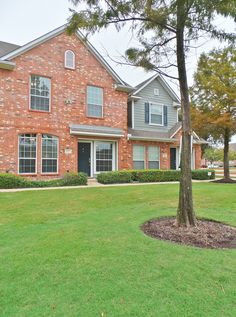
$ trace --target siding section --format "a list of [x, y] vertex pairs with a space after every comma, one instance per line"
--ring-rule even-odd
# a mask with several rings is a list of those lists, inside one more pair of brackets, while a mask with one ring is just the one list
[[[173, 107], [173, 100], [166, 90], [157, 78], [154, 80], [147, 86], [142, 90], [140, 92], [138, 95], [141, 99], [134, 102], [134, 129], [150, 131], [166, 132], [176, 124], [177, 120], [177, 109]], [[168, 110], [168, 122], [167, 126], [161, 126], [151, 125], [145, 122], [145, 102], [159, 103], [167, 106]], [[159, 96], [154, 95], [154, 89], [159, 89]]]

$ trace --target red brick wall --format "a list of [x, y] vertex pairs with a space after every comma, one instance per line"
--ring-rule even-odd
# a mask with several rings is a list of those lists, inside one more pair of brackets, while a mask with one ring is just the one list
[[[64, 174], [68, 170], [73, 171], [77, 171], [77, 143], [78, 137], [69, 135], [69, 123], [79, 124], [100, 125], [121, 128], [126, 136], [127, 132], [127, 93], [116, 91], [113, 87], [115, 82], [111, 76], [75, 35], [70, 37], [65, 34], [62, 34], [15, 58], [16, 67], [14, 71], [0, 70], [0, 172], [10, 171], [17, 174], [18, 166], [18, 135], [22, 133], [37, 133], [39, 144], [42, 133], [48, 133], [59, 137], [59, 175]], [[29, 96], [30, 74], [42, 75], [51, 78], [51, 109], [50, 113], [29, 110]], [[104, 88], [104, 118], [100, 119], [86, 117], [86, 91], [87, 85], [94, 85]], [[73, 50], [76, 56], [76, 70], [69, 70], [64, 68], [64, 54], [67, 49]], [[119, 163], [119, 168], [124, 168], [126, 165], [126, 159], [123, 152], [127, 146], [125, 140], [119, 140], [119, 147], [120, 156]], [[72, 148], [72, 154], [65, 155], [65, 148]], [[40, 173], [41, 167], [38, 159], [37, 175], [41, 177]], [[65, 101], [68, 98], [72, 100], [72, 104], [66, 106]], [[40, 146], [38, 146], [38, 157], [40, 157]]]

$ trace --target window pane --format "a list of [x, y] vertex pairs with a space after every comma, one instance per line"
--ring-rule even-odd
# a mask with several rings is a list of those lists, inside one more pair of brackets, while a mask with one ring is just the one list
[[159, 169], [160, 163], [159, 164], [160, 156], [160, 148], [156, 146], [149, 146], [148, 149], [148, 168], [151, 169]]
[[151, 169], [159, 169], [159, 161], [149, 161], [148, 164], [148, 168]]
[[34, 159], [19, 159], [19, 173], [30, 173], [34, 174], [36, 170], [36, 160]]
[[151, 123], [156, 124], [160, 124], [161, 126], [162, 122], [162, 116], [158, 115], [151, 114]]
[[96, 143], [96, 171], [99, 172], [108, 171], [112, 171], [113, 153], [113, 144], [108, 142], [98, 142], [100, 143]]
[[19, 173], [35, 173], [36, 171], [36, 149], [37, 143], [36, 134], [23, 134], [19, 136]]
[[57, 171], [58, 165], [57, 167], [58, 161], [58, 138], [50, 135], [43, 134], [42, 137], [42, 173], [56, 173]]
[[151, 161], [159, 160], [159, 147], [155, 146], [149, 146], [148, 149], [148, 160]]
[[144, 146], [134, 145], [133, 148], [133, 159], [134, 161], [139, 160], [144, 161], [145, 159], [145, 148]]
[[57, 160], [47, 159], [43, 159], [42, 162], [42, 173], [56, 173], [57, 171]]
[[140, 170], [144, 169], [144, 161], [133, 161], [133, 168], [139, 170]]
[[30, 94], [31, 92], [30, 101], [30, 109], [35, 110], [49, 111], [50, 95], [51, 82], [49, 78], [33, 75], [31, 77], [31, 85]]
[[88, 116], [98, 117], [102, 117], [102, 106], [96, 105], [92, 105], [88, 104]]
[[88, 86], [87, 89], [87, 103], [88, 107], [87, 111], [89, 116], [102, 117], [103, 98], [103, 89], [98, 87], [90, 86]]
[[156, 124], [162, 124], [163, 112], [163, 107], [159, 105], [151, 105], [150, 108], [150, 122]]
[[75, 54], [71, 51], [69, 50], [65, 52], [65, 67], [71, 68], [74, 69], [75, 67]]

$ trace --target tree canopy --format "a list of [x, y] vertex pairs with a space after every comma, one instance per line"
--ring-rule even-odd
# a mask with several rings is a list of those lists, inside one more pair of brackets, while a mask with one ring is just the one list
[[198, 63], [198, 67], [194, 77], [194, 84], [192, 90], [192, 98], [195, 109], [193, 111], [193, 125], [196, 126], [200, 136], [207, 135], [215, 140], [224, 143], [225, 155], [224, 160], [225, 174], [225, 178], [229, 177], [228, 161], [229, 147], [229, 142], [231, 137], [236, 131], [236, 51], [233, 46], [222, 49], [214, 50], [208, 54], [202, 54]]

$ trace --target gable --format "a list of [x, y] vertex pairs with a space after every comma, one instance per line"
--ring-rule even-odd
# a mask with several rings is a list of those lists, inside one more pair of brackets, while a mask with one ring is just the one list
[[[7, 68], [3, 66], [8, 66], [9, 62], [13, 60], [17, 57], [33, 49], [38, 47], [43, 44], [64, 33], [64, 35], [68, 37], [68, 40], [71, 36], [66, 35], [66, 25], [64, 25], [34, 40], [5, 55], [0, 58], [0, 68]], [[133, 89], [121, 79], [105, 60], [92, 45], [89, 41], [85, 40], [85, 39], [81, 32], [77, 31], [76, 36], [83, 45], [103, 67], [110, 75], [117, 84], [117, 90], [121, 90], [129, 92]], [[15, 65], [11, 62], [11, 67]], [[14, 69], [12, 67], [8, 69]]]

